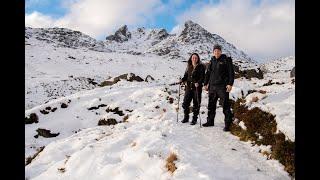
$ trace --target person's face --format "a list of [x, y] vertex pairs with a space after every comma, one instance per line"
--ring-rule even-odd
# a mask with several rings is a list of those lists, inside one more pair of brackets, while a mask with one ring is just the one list
[[214, 49], [213, 53], [213, 57], [214, 55], [217, 59], [218, 58], [220, 57], [222, 52], [220, 52], [222, 51], [218, 49]]
[[197, 64], [198, 60], [198, 57], [196, 55], [192, 55], [191, 60], [192, 60], [192, 64]]

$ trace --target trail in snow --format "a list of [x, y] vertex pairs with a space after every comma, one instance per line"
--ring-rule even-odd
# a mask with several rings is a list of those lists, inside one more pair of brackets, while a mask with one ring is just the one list
[[[222, 131], [224, 124], [222, 110], [218, 107], [217, 112], [215, 127], [205, 128], [200, 128], [199, 124], [192, 126], [188, 124], [176, 123], [176, 102], [170, 105], [165, 98], [169, 94], [164, 92], [164, 88], [156, 86], [144, 87], [132, 83], [132, 87], [118, 89], [118, 91], [101, 88], [92, 90], [85, 93], [80, 93], [67, 97], [72, 100], [69, 108], [58, 110], [50, 116], [43, 115], [37, 124], [33, 124], [26, 129], [30, 133], [37, 127], [41, 126], [60, 129], [61, 135], [53, 139], [38, 138], [26, 137], [26, 143], [32, 144], [36, 146], [47, 145], [46, 147], [32, 163], [26, 167], [26, 177], [30, 179], [151, 179], [256, 179], [290, 179], [279, 162], [272, 160], [268, 160], [254, 147], [247, 143], [239, 141], [237, 137]], [[122, 123], [112, 126], [94, 127], [100, 117], [113, 117], [118, 120], [123, 117], [97, 110], [102, 115], [96, 115], [85, 108], [103, 103], [114, 107], [118, 106], [122, 109], [133, 109], [127, 123]], [[176, 162], [177, 169], [171, 177], [165, 168], [165, 160], [170, 152], [175, 152], [179, 158]], [[85, 129], [73, 135], [72, 130], [80, 127]], [[35, 112], [46, 106], [34, 108], [27, 113]], [[71, 117], [76, 114], [81, 117], [82, 121], [77, 120]], [[175, 87], [171, 87], [172, 96], [176, 98]], [[202, 102], [207, 102], [207, 95], [203, 93]], [[201, 111], [206, 111], [206, 104], [202, 103]], [[183, 118], [183, 112], [180, 107], [179, 120]], [[205, 122], [206, 113], [201, 115], [202, 122]], [[66, 100], [62, 99], [54, 101], [51, 105]], [[65, 168], [65, 172], [58, 171], [62, 168]], [[160, 109], [154, 109], [157, 104]], [[99, 96], [101, 102], [96, 100]], [[68, 122], [63, 123], [67, 118]]]

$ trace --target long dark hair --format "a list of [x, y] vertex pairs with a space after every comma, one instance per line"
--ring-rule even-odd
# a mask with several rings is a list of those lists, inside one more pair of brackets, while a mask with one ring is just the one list
[[190, 57], [189, 57], [187, 69], [189, 70], [187, 71], [192, 71], [193, 69], [192, 60], [191, 60], [193, 55], [196, 55], [198, 59], [197, 64], [200, 64], [200, 56], [196, 53], [192, 53]]

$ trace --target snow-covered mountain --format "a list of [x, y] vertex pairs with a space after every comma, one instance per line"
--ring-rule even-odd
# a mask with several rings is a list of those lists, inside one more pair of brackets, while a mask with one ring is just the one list
[[[179, 33], [175, 34], [170, 34], [164, 29], [152, 29], [138, 28], [130, 33], [126, 25], [117, 30], [114, 35], [108, 36], [105, 41], [100, 41], [93, 38], [80, 32], [64, 28], [25, 28], [26, 62], [26, 80], [27, 84], [26, 91], [26, 109], [30, 108], [56, 98], [71, 94], [80, 90], [89, 89], [96, 87], [98, 83], [112, 76], [108, 71], [104, 63], [107, 60], [113, 64], [112, 57], [122, 56], [122, 60], [129, 58], [160, 57], [168, 61], [171, 60], [175, 63], [180, 63], [187, 60], [192, 52], [198, 52], [203, 60], [208, 60], [214, 44], [219, 43], [223, 48], [223, 52], [233, 57], [234, 63], [238, 70], [254, 69], [254, 72], [258, 72], [257, 68], [259, 67], [256, 62], [252, 61], [250, 57], [241, 51], [218, 35], [210, 33], [199, 25], [191, 21], [187, 21]], [[153, 65], [147, 68], [155, 69]], [[92, 80], [97, 83], [93, 85]], [[68, 68], [72, 66], [77, 68]], [[106, 53], [101, 52], [110, 52], [110, 54]], [[38, 98], [33, 97], [38, 96]]]
[[291, 69], [292, 70], [295, 66], [295, 57], [293, 56], [289, 56], [287, 57], [280, 58], [272, 60], [271, 60], [261, 65], [261, 69], [264, 71], [266, 76], [270, 75], [273, 76], [276, 74], [280, 77], [286, 77], [290, 76]]
[[[207, 59], [215, 42], [221, 44], [225, 52], [233, 57], [235, 64], [241, 70], [255, 69], [260, 67], [247, 55], [219, 36], [211, 33], [191, 21], [187, 21], [178, 33], [170, 34], [164, 29], [150, 29], [140, 28], [130, 31], [125, 25], [101, 42], [80, 32], [62, 28], [26, 28], [25, 43], [26, 100], [25, 109], [25, 131], [26, 179], [103, 179], [107, 178], [118, 179], [224, 179], [290, 179], [282, 164], [263, 155], [259, 151], [271, 151], [269, 146], [254, 146], [249, 142], [241, 142], [237, 137], [222, 131], [224, 125], [222, 109], [218, 107], [215, 127], [205, 128], [176, 123], [176, 112], [178, 105], [178, 86], [168, 86], [182, 76], [186, 66], [186, 60], [192, 52], [197, 51], [203, 59]], [[263, 79], [238, 77], [230, 94], [231, 99], [243, 98], [248, 108], [258, 107], [276, 116], [277, 130], [285, 133], [286, 138], [294, 141], [295, 98], [294, 91], [294, 78], [290, 78], [290, 71], [294, 65], [294, 57], [287, 57], [264, 64], [261, 68], [265, 73]], [[166, 159], [171, 153], [176, 154], [178, 159], [175, 163], [177, 169], [171, 175], [166, 168]], [[202, 96], [201, 113], [202, 122], [206, 119], [208, 95], [204, 92]], [[179, 120], [183, 117], [181, 104], [184, 93], [182, 89], [179, 113]], [[137, 81], [130, 79], [134, 76], [139, 76]], [[99, 84], [108, 85], [103, 87]]]
[[44, 41], [51, 44], [56, 47], [78, 48], [86, 48], [91, 50], [102, 51], [106, 51], [106, 52], [110, 51], [105, 47], [104, 43], [93, 38], [78, 31], [71, 30], [66, 28], [34, 28], [26, 27], [25, 30], [25, 37], [26, 45], [30, 44], [28, 43], [29, 39], [35, 39], [40, 41]]

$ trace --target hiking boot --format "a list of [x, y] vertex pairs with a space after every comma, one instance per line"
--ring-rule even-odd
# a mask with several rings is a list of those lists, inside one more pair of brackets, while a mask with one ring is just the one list
[[199, 116], [193, 116], [192, 123], [191, 121], [190, 125], [195, 125], [197, 122], [197, 117]]
[[224, 131], [230, 131], [230, 124], [232, 123], [226, 123], [225, 121], [225, 126], [223, 130]]
[[226, 131], [230, 131], [230, 127], [226, 126], [227, 127], [224, 127], [223, 131], [228, 132]]
[[214, 121], [208, 121], [201, 126], [206, 127], [214, 126]]
[[184, 119], [180, 122], [185, 123], [189, 122], [189, 116], [184, 116]]

